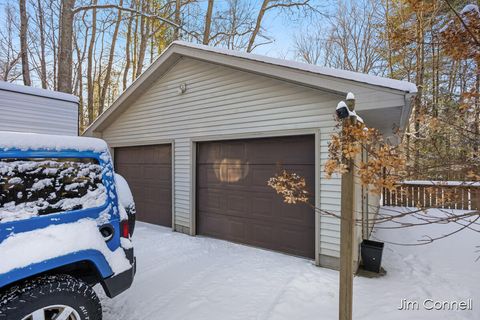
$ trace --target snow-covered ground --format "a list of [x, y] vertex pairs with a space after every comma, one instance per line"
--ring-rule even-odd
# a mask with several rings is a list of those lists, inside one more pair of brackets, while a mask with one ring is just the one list
[[[105, 320], [176, 319], [215, 320], [244, 319], [337, 319], [338, 297], [338, 272], [313, 266], [312, 261], [277, 253], [202, 237], [193, 237], [173, 232], [169, 229], [139, 222], [134, 237], [138, 266], [136, 278], [131, 289], [112, 300], [101, 294]], [[480, 234], [468, 230], [426, 246], [414, 247], [385, 246], [383, 264], [388, 273], [382, 278], [373, 279], [356, 277], [354, 281], [354, 319], [377, 320], [398, 320], [402, 319], [429, 320], [480, 319], [480, 262], [474, 262], [478, 255], [476, 246], [480, 245]], [[422, 303], [424, 299], [445, 300], [473, 300], [473, 311], [429, 311], [421, 309], [417, 311], [397, 311], [401, 299], [416, 300]], [[436, 226], [434, 231], [421, 228], [390, 232], [379, 230], [375, 236], [384, 240], [405, 242], [419, 238], [424, 234], [445, 233], [451, 226]]]

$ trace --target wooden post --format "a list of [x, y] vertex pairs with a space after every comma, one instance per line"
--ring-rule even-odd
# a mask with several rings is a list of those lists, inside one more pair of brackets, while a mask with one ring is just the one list
[[[339, 293], [339, 320], [352, 320], [353, 298], [353, 271], [354, 249], [353, 247], [355, 234], [354, 199], [354, 159], [344, 159], [348, 171], [342, 174], [341, 187], [341, 227], [340, 234], [341, 238], [340, 251], [340, 270]], [[356, 117], [343, 118], [343, 127], [352, 125], [356, 122]], [[350, 111], [354, 111], [354, 97], [349, 94], [347, 97], [347, 105]]]

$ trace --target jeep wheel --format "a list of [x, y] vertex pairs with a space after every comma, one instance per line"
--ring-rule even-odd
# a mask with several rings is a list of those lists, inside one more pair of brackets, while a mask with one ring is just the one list
[[55, 275], [53, 276], [44, 276], [13, 287], [0, 297], [0, 319], [39, 320], [102, 320], [102, 313], [100, 301], [92, 288], [82, 281], [68, 275]]

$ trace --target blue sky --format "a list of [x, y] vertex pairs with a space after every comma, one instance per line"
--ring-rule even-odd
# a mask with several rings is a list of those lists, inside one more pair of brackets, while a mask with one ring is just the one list
[[[277, 57], [292, 57], [292, 46], [295, 34], [308, 27], [308, 21], [292, 21], [291, 19], [287, 19], [286, 15], [281, 15], [278, 11], [272, 10], [265, 15], [262, 25], [264, 29], [268, 30], [268, 35], [275, 39], [273, 43], [257, 47], [254, 52], [257, 53]], [[323, 7], [322, 12], [331, 10], [334, 6], [337, 0], [311, 0], [312, 5], [322, 5]], [[18, 8], [18, 0], [0, 0], [0, 21], [3, 22], [4, 16], [3, 5], [10, 4]], [[261, 6], [262, 0], [252, 0], [252, 3], [256, 9]], [[215, 8], [221, 8], [225, 0], [215, 0]], [[206, 7], [207, 0], [199, 0], [200, 5]], [[117, 1], [103, 1], [106, 3], [112, 3]]]
[[[272, 43], [256, 47], [252, 53], [265, 55], [278, 58], [283, 58], [295, 60], [294, 43], [295, 35], [303, 31], [308, 30], [312, 23], [311, 19], [304, 18], [298, 15], [290, 18], [289, 14], [282, 13], [277, 9], [267, 11], [263, 19], [262, 26], [266, 33], [272, 41]], [[311, 5], [316, 6], [322, 6], [321, 12], [325, 14], [332, 11], [339, 0], [310, 0]], [[18, 8], [18, 0], [0, 0], [0, 27], [5, 26], [4, 21], [5, 17], [4, 6], [8, 4], [13, 6], [14, 8]], [[215, 0], [215, 10], [222, 10], [226, 4], [226, 0]], [[263, 0], [243, 0], [250, 1], [251, 6], [257, 10], [261, 5]], [[206, 10], [207, 0], [197, 0], [203, 10]], [[118, 2], [115, 0], [99, 0], [100, 3], [113, 3]], [[318, 19], [327, 19], [318, 14]], [[119, 38], [118, 42], [121, 46], [123, 40]], [[256, 17], [257, 12], [253, 12], [252, 16]], [[257, 36], [257, 42], [263, 40]], [[86, 1], [77, 1], [80, 2], [88, 2]]]

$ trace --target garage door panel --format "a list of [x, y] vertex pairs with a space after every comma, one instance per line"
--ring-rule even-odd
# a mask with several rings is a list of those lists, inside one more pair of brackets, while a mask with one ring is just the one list
[[229, 228], [230, 221], [226, 216], [220, 215], [212, 214], [208, 212], [204, 212], [202, 215], [202, 220], [198, 222], [198, 227], [203, 230], [202, 234], [215, 237], [222, 238], [226, 237], [230, 235], [229, 231], [230, 227]]
[[155, 145], [153, 146], [147, 146], [125, 147], [115, 148], [115, 167], [117, 172], [123, 176], [128, 182], [135, 200], [137, 211], [137, 219], [141, 221], [167, 226], [171, 226], [172, 220], [171, 208], [172, 194], [171, 187], [172, 183], [171, 168], [171, 145]]
[[199, 173], [199, 175], [203, 175], [203, 179], [211, 184], [223, 185], [224, 184], [234, 184], [241, 185], [245, 184], [245, 180], [248, 176], [249, 170], [249, 166], [241, 164], [233, 164], [220, 163], [216, 164], [206, 164], [201, 167], [202, 172]]
[[246, 236], [248, 231], [248, 227], [245, 221], [244, 221], [240, 219], [234, 219], [230, 220], [230, 231], [229, 229], [230, 240], [238, 242], [244, 242], [247, 237]]
[[227, 211], [232, 213], [232, 215], [243, 216], [248, 216], [249, 214], [249, 210], [248, 210], [250, 206], [248, 204], [249, 201], [245, 201], [245, 197], [241, 194], [231, 193], [227, 195], [226, 204], [226, 209]]
[[197, 154], [197, 233], [205, 235], [302, 256], [314, 257], [314, 213], [312, 208], [306, 205], [289, 205], [267, 185], [267, 181], [282, 168], [293, 171], [305, 177], [307, 185], [313, 187], [315, 173], [314, 136], [290, 137], [199, 143]]
[[251, 214], [252, 218], [263, 219], [272, 219], [274, 215], [272, 198], [271, 195], [264, 196], [260, 195], [256, 196], [252, 198]]
[[143, 168], [143, 177], [147, 178], [148, 179], [159, 179], [162, 181], [170, 181], [171, 171], [171, 167], [170, 167], [163, 165], [155, 165], [149, 164], [151, 165], [143, 165], [142, 170]]
[[[143, 174], [142, 173], [142, 169], [140, 165], [130, 164], [117, 164], [115, 168], [117, 172], [123, 172], [122, 176], [126, 177], [124, 178], [135, 179]], [[119, 163], [116, 158], [115, 163]]]
[[250, 227], [251, 230], [250, 239], [251, 240], [247, 239], [247, 243], [253, 245], [265, 248], [274, 250], [278, 250], [277, 243], [274, 236], [275, 230], [271, 224], [254, 222]]
[[[284, 165], [291, 164], [310, 164], [310, 158], [314, 159], [315, 148], [312, 149], [310, 141], [306, 141], [302, 135], [297, 137], [285, 137], [275, 138], [277, 145], [273, 144], [267, 139], [262, 139], [235, 141], [229, 141], [227, 146], [224, 142], [211, 142], [202, 146], [202, 152], [197, 159], [198, 164], [212, 164], [219, 161], [226, 160], [238, 160], [258, 164], [280, 164]], [[295, 152], [285, 152], [285, 150], [295, 150]], [[278, 149], [278, 144], [282, 144], [282, 148]]]
[[273, 144], [269, 141], [264, 139], [260, 140], [256, 143], [251, 144], [248, 155], [248, 160], [257, 164], [278, 164], [282, 166], [292, 164], [300, 165], [307, 164], [311, 164], [311, 159], [315, 158], [314, 154], [315, 150], [312, 146], [310, 141], [305, 140], [303, 136], [293, 137], [276, 138], [277, 143]]
[[201, 208], [206, 211], [210, 211], [221, 210], [223, 209], [221, 205], [222, 200], [223, 196], [221, 192], [217, 192], [214, 190], [210, 190], [203, 188], [202, 189], [198, 189], [197, 193], [197, 197], [199, 200], [199, 206], [197, 207]]
[[276, 198], [273, 203], [273, 211], [276, 212], [276, 217], [278, 221], [283, 223], [304, 226], [309, 226], [311, 222], [311, 218], [314, 214], [311, 208], [305, 204], [300, 203], [296, 204], [287, 204], [282, 201], [281, 203], [278, 203]]
[[252, 179], [252, 186], [264, 187], [267, 183], [269, 179], [277, 173], [280, 169], [281, 168], [275, 166], [269, 165], [252, 165], [251, 173]]

